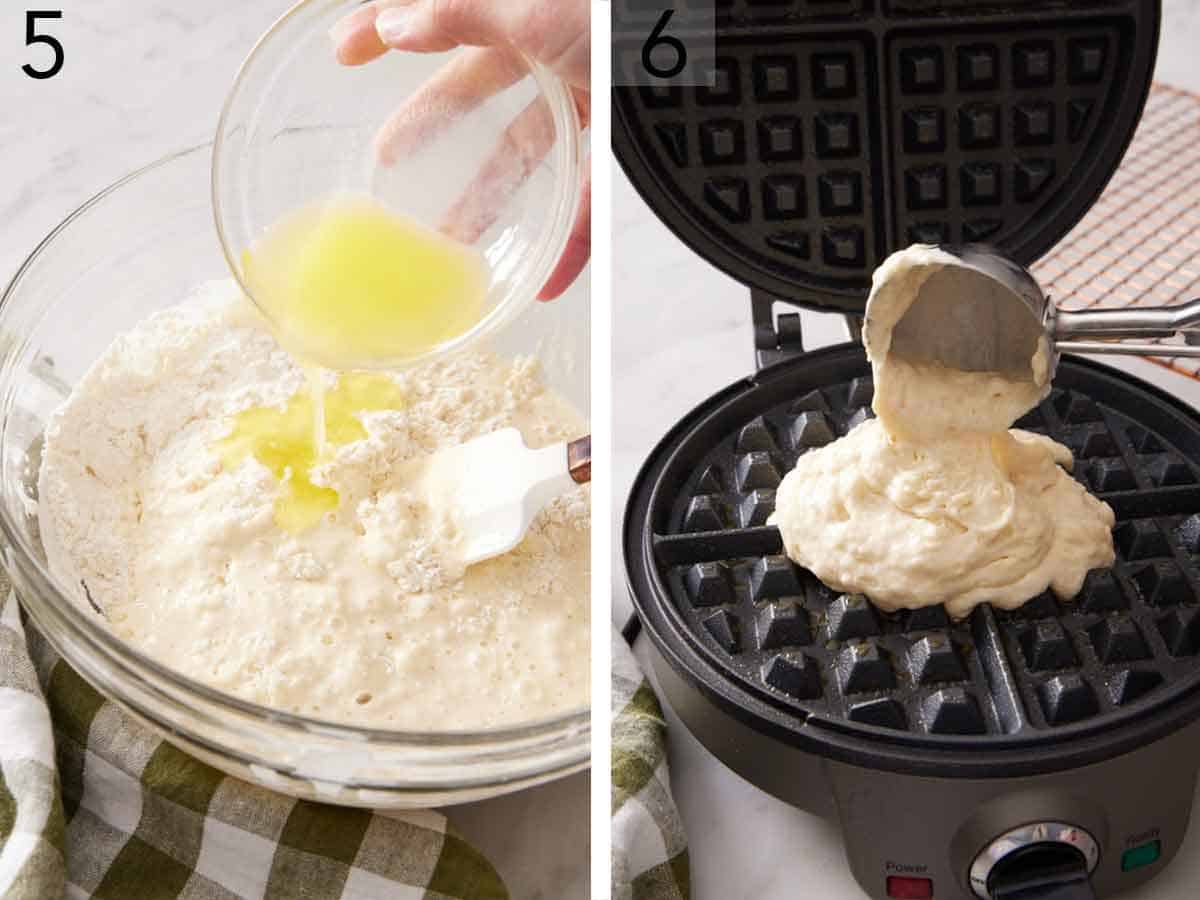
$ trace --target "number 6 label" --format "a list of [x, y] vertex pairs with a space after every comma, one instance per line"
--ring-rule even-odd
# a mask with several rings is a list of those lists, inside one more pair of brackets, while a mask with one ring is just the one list
[[613, 83], [619, 86], [633, 85], [650, 87], [703, 86], [712, 84], [714, 52], [714, 0], [617, 0], [613, 0], [612, 17], [613, 52], [612, 57]]
[[[652, 76], [668, 79], [680, 74], [685, 68], [687, 61], [687, 52], [684, 43], [677, 37], [664, 35], [663, 32], [675, 11], [670, 9], [664, 11], [642, 48], [642, 65]], [[654, 60], [654, 50], [665, 47], [669, 49], [675, 54], [675, 61], [670, 67], [664, 68], [657, 66]]]

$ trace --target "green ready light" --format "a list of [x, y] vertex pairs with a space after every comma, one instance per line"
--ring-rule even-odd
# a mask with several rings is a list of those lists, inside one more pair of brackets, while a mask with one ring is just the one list
[[1146, 866], [1156, 861], [1161, 856], [1161, 844], [1160, 840], [1154, 840], [1130, 849], [1123, 853], [1121, 861], [1121, 870], [1127, 872]]

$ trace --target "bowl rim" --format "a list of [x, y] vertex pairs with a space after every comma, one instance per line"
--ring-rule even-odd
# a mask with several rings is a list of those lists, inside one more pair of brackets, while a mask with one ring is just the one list
[[[422, 731], [362, 727], [285, 711], [246, 700], [180, 673], [119, 638], [104, 625], [93, 621], [58, 586], [55, 579], [37, 558], [22, 529], [11, 518], [8, 506], [0, 503], [0, 535], [5, 543], [3, 558], [6, 569], [16, 567], [79, 640], [101, 654], [105, 662], [128, 674], [132, 662], [183, 695], [192, 694], [213, 706], [300, 734], [345, 740], [360, 748], [365, 745], [473, 747], [490, 747], [500, 743], [578, 735], [590, 737], [591, 704], [564, 713], [491, 729], [453, 729]], [[123, 176], [80, 204], [36, 244], [0, 294], [0, 320], [9, 309], [25, 277], [43, 254], [64, 231], [122, 188], [151, 173], [213, 147], [210, 141], [168, 154]], [[18, 580], [13, 582], [14, 593], [24, 603]], [[19, 351], [26, 343], [20, 340], [6, 355]], [[7, 430], [7, 418], [0, 426], [0, 436]], [[144, 680], [144, 674], [129, 673]]]
[[[556, 167], [555, 196], [549, 212], [550, 221], [543, 233], [546, 238], [534, 251], [528, 279], [520, 294], [493, 307], [471, 328], [436, 345], [429, 351], [380, 364], [372, 362], [361, 368], [381, 370], [410, 367], [447, 355], [497, 331], [511, 322], [533, 302], [552, 274], [567, 245], [578, 214], [582, 194], [581, 175], [584, 158], [581, 121], [574, 97], [567, 85], [547, 68], [524, 53], [514, 50], [537, 85], [539, 96], [545, 99], [553, 121], [556, 139], [550, 150], [561, 164]], [[211, 172], [212, 211], [220, 247], [229, 269], [246, 297], [270, 320], [271, 313], [257, 301], [243, 277], [239, 260], [226, 229], [220, 191], [224, 181], [221, 171], [221, 155], [234, 105], [242, 97], [249, 69], [264, 49], [301, 15], [317, 7], [361, 7], [365, 0], [299, 0], [275, 20], [258, 38], [244, 58], [223, 101], [214, 136]]]

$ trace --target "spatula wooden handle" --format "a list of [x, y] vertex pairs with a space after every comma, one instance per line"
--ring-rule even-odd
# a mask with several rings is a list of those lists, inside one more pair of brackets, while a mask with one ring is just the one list
[[567, 456], [568, 470], [571, 477], [576, 483], [581, 484], [590, 482], [591, 472], [591, 438], [590, 434], [567, 443]]

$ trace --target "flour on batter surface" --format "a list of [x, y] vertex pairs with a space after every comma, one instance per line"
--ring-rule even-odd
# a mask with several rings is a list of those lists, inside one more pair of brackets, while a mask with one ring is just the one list
[[1039, 347], [1031, 364], [1038, 376], [1031, 384], [989, 373], [963, 372], [901, 359], [889, 353], [890, 332], [931, 272], [948, 260], [937, 249], [918, 245], [893, 255], [876, 271], [867, 310], [877, 338], [867, 346], [875, 382], [874, 410], [879, 418], [865, 421], [840, 440], [803, 454], [777, 490], [776, 511], [769, 521], [779, 527], [789, 556], [835, 590], [862, 593], [884, 610], [945, 604], [949, 615], [961, 619], [982, 601], [1004, 608], [1015, 608], [1048, 588], [1064, 599], [1076, 596], [1089, 569], [1112, 565], [1114, 512], [1066, 473], [1072, 462], [1069, 449], [1049, 439], [1008, 428], [1017, 417], [1048, 393], [1044, 347]]
[[230, 417], [250, 407], [281, 406], [305, 384], [301, 373], [246, 302], [223, 283], [196, 299], [156, 314], [113, 343], [50, 422], [39, 484], [42, 534], [53, 574], [87, 607], [82, 584], [120, 637], [188, 676], [263, 705], [360, 725], [415, 730], [472, 729], [519, 723], [588, 705], [589, 504], [586, 487], [561, 496], [542, 512], [515, 551], [464, 570], [455, 560], [451, 519], [423, 507], [393, 476], [400, 462], [512, 425], [535, 447], [577, 436], [587, 427], [567, 404], [542, 385], [535, 359], [502, 360], [484, 353], [459, 355], [392, 375], [404, 398], [403, 409], [360, 414], [368, 437], [344, 446], [313, 472], [314, 482], [337, 490], [340, 505], [313, 528], [293, 534], [275, 524], [273, 510], [280, 485], [270, 471], [251, 457], [227, 470], [214, 446], [230, 431]]

